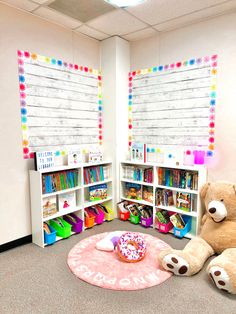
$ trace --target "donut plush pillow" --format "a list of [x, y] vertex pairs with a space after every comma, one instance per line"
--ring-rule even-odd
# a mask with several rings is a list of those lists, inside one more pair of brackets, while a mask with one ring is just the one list
[[123, 261], [132, 263], [133, 262], [137, 262], [143, 259], [145, 255], [146, 251], [146, 244], [144, 239], [140, 234], [132, 232], [128, 232], [124, 234], [120, 237], [120, 238], [117, 245], [117, 251], [118, 255]]

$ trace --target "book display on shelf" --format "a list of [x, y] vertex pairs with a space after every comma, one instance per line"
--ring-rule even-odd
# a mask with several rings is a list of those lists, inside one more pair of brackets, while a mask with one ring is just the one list
[[76, 206], [76, 196], [75, 192], [70, 192], [66, 193], [58, 195], [58, 205], [59, 211], [63, 212], [65, 210], [71, 209], [73, 210]]
[[[206, 181], [207, 172], [205, 166], [178, 166], [169, 164], [143, 163], [127, 160], [120, 163], [120, 193], [122, 201], [132, 201], [137, 207], [140, 204], [151, 206], [153, 213], [153, 227], [159, 231], [165, 233], [171, 232], [178, 238], [184, 237], [191, 238], [199, 234], [202, 214], [200, 196], [200, 188]], [[185, 225], [182, 229], [174, 226], [170, 219], [174, 214], [173, 223], [177, 219], [181, 220], [181, 216]], [[153, 174], [152, 183], [146, 183], [144, 177], [144, 170]], [[134, 180], [134, 174], [137, 169], [142, 169], [141, 175]], [[120, 212], [120, 219], [127, 220], [128, 214]], [[138, 184], [138, 189], [133, 190], [128, 189], [133, 184]], [[140, 183], [131, 181], [137, 181], [140, 179]], [[139, 192], [139, 199], [136, 197]]]
[[83, 155], [81, 150], [78, 150], [74, 151], [69, 151], [68, 154], [68, 165], [71, 166], [77, 166], [81, 163], [83, 162]]
[[99, 184], [101, 185], [97, 185], [89, 187], [89, 199], [90, 201], [94, 201], [103, 200], [107, 198], [107, 184]]
[[89, 184], [97, 182], [106, 180], [110, 178], [111, 174], [111, 167], [109, 166], [93, 166], [95, 167], [90, 167], [84, 168], [84, 184]]
[[91, 150], [89, 151], [88, 156], [88, 162], [92, 162], [91, 163], [95, 162], [99, 162], [103, 160], [103, 155], [102, 151], [97, 148], [93, 150]]
[[132, 183], [128, 182], [126, 182], [125, 185], [125, 192], [126, 198], [131, 199], [141, 200], [142, 198], [142, 186], [139, 184]]
[[52, 215], [56, 213], [57, 213], [57, 201], [56, 196], [50, 196], [52, 197], [47, 197], [43, 199], [43, 216], [44, 218]]
[[153, 187], [147, 186], [143, 186], [142, 193], [142, 199], [145, 201], [152, 203], [153, 201]]
[[140, 143], [132, 143], [131, 150], [131, 161], [140, 162], [146, 162], [146, 144]]
[[151, 183], [153, 183], [153, 169], [151, 168], [144, 168], [132, 166], [124, 166], [123, 171], [123, 176], [124, 178], [136, 181]]
[[173, 191], [167, 189], [163, 189], [157, 188], [156, 191], [156, 205], [173, 206], [174, 204]]
[[159, 166], [157, 170], [158, 172], [158, 182], [160, 185], [164, 185], [166, 186], [187, 189], [197, 190], [198, 188], [198, 176], [197, 172], [179, 169], [171, 169], [160, 167]]
[[42, 177], [42, 188], [43, 194], [51, 193], [76, 187], [77, 185], [78, 187], [78, 174], [77, 170], [67, 170], [67, 171], [43, 174]]
[[176, 208], [183, 210], [188, 212], [192, 210], [192, 205], [191, 207], [192, 201], [192, 197], [190, 193], [178, 192], [176, 192]]

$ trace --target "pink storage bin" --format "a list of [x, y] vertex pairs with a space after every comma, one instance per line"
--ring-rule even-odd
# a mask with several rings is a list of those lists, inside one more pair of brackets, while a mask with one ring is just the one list
[[157, 223], [157, 228], [159, 232], [163, 233], [167, 233], [173, 228], [173, 224], [170, 222], [166, 224], [160, 223], [158, 220]]
[[104, 221], [104, 217], [105, 215], [103, 211], [97, 207], [96, 206], [96, 211], [97, 209], [98, 213], [97, 215], [96, 212], [90, 208], [88, 210], [91, 214], [95, 216], [95, 223], [98, 224], [102, 224]]

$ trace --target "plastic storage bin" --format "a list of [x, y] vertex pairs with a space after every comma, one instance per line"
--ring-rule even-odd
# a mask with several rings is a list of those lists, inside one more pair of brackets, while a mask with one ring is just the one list
[[105, 214], [104, 213], [99, 207], [95, 207], [94, 211], [91, 207], [89, 210], [90, 213], [91, 211], [91, 214], [95, 216], [95, 223], [98, 224], [102, 224], [104, 222], [104, 218]]
[[[71, 225], [72, 225], [72, 231], [76, 233], [78, 233], [82, 232], [83, 228], [83, 220], [78, 217], [73, 213], [71, 213], [71, 214], [63, 216], [63, 219]], [[75, 221], [74, 222], [72, 218], [71, 220], [71, 217], [74, 218]]]
[[173, 228], [173, 224], [170, 222], [166, 224], [162, 223], [161, 224], [158, 220], [157, 222], [157, 228], [159, 232], [163, 233], [167, 233]]
[[72, 226], [70, 224], [60, 217], [58, 218], [57, 218], [61, 223], [63, 225], [59, 225], [55, 220], [50, 220], [49, 222], [50, 226], [52, 226], [56, 231], [56, 235], [63, 238], [67, 238], [70, 237], [71, 233], [71, 230]]
[[86, 209], [85, 210], [87, 214], [87, 217], [86, 215], [84, 219], [85, 227], [88, 228], [92, 228], [94, 226], [95, 220], [96, 217], [90, 212], [89, 212], [88, 208]]
[[114, 219], [114, 211], [106, 206], [103, 206], [99, 205], [100, 209], [104, 212], [105, 218], [106, 221], [110, 221]]
[[186, 224], [184, 228], [182, 229], [174, 227], [174, 236], [179, 237], [177, 238], [182, 238], [190, 231], [191, 227], [191, 217], [187, 216], [185, 216], [183, 215], [182, 217]]
[[134, 224], [138, 224], [140, 221], [140, 216], [137, 216], [130, 214], [130, 222]]
[[49, 235], [48, 233], [44, 231], [44, 242], [46, 245], [50, 245], [56, 242], [56, 230], [52, 227], [49, 225], [48, 226], [51, 232]]
[[153, 217], [147, 218], [145, 218], [141, 216], [140, 222], [141, 220], [141, 225], [147, 228], [151, 226], [153, 223]]
[[130, 217], [130, 213], [128, 212], [125, 213], [121, 212], [119, 213], [120, 217], [120, 220], [124, 220], [125, 221], [129, 219]]

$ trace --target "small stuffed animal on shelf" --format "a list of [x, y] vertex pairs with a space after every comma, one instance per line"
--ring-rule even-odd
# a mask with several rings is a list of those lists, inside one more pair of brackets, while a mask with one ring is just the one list
[[219, 255], [212, 259], [207, 268], [208, 274], [217, 288], [236, 295], [236, 189], [235, 184], [220, 182], [215, 183], [206, 183], [201, 190], [201, 196], [206, 208], [206, 211], [202, 219], [202, 225], [200, 235], [192, 239], [183, 250], [166, 249], [160, 252], [158, 259], [161, 265], [167, 270], [172, 272], [177, 275], [191, 276], [200, 271], [207, 259], [215, 254]]

